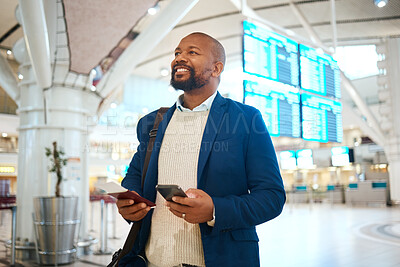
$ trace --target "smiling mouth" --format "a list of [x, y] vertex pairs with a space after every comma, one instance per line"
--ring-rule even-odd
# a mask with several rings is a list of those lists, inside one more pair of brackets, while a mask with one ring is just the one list
[[190, 72], [188, 69], [184, 68], [177, 68], [176, 71], [177, 74], [181, 74], [186, 72]]
[[185, 67], [181, 66], [175, 66], [173, 70], [173, 73], [174, 77], [179, 78], [181, 78], [186, 75], [184, 74], [189, 74], [191, 73], [191, 69], [189, 67], [183, 66]]

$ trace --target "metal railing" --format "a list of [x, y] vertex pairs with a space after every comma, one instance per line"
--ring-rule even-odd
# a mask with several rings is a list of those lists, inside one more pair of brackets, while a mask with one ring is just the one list
[[0, 113], [16, 115], [17, 108], [18, 108], [16, 104], [9, 96], [5, 94], [1, 94], [1, 91], [0, 93]]

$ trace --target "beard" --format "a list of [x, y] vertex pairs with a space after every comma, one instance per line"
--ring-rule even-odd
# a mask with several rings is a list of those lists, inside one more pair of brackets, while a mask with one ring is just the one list
[[191, 91], [195, 89], [200, 88], [207, 84], [210, 81], [204, 75], [207, 70], [200, 75], [196, 76], [195, 71], [191, 68], [189, 68], [190, 71], [190, 75], [188, 79], [181, 81], [179, 81], [175, 80], [176, 67], [175, 69], [174, 67], [171, 73], [171, 78], [170, 85], [177, 90], [181, 90], [185, 92]]

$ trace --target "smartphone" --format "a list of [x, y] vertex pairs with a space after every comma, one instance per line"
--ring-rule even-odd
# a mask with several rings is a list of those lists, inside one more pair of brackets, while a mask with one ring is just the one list
[[174, 196], [187, 197], [187, 196], [180, 186], [171, 184], [173, 185], [158, 185], [156, 186], [156, 190], [168, 201], [172, 201], [172, 197]]

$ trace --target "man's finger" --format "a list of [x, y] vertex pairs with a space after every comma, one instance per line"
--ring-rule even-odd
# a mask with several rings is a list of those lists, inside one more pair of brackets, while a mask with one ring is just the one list
[[[193, 223], [193, 224], [197, 223], [197, 222], [193, 220], [193, 214], [189, 213], [182, 212], [175, 210], [171, 208], [169, 210], [176, 216], [184, 220], [189, 223]], [[183, 215], [184, 214], [186, 215]]]
[[186, 213], [190, 212], [190, 207], [176, 203], [172, 202], [167, 202], [167, 206], [172, 210], [176, 211], [181, 214], [182, 213]]
[[123, 214], [121, 214], [125, 219], [133, 221], [138, 221], [144, 218], [150, 210], [151, 208], [149, 207], [145, 207], [147, 208], [141, 209], [133, 213]]
[[186, 193], [189, 198], [199, 198], [207, 195], [203, 190], [192, 188], [191, 188], [187, 190]]
[[134, 201], [130, 199], [118, 199], [116, 203], [117, 207], [119, 208], [132, 205], [134, 204]]
[[175, 210], [171, 208], [169, 209], [175, 216], [180, 217], [182, 217], [182, 213]]
[[189, 197], [184, 197], [174, 196], [172, 199], [173, 202], [171, 203], [175, 202], [181, 205], [192, 206], [193, 204], [192, 199], [187, 198]]
[[132, 205], [119, 208], [119, 213], [122, 215], [128, 214], [132, 214], [138, 212], [140, 210], [148, 208], [146, 207], [148, 206], [144, 203], [140, 203], [138, 204]]
[[147, 214], [150, 209], [149, 207], [142, 209], [136, 212], [135, 215], [135, 216], [140, 218], [141, 219]]

